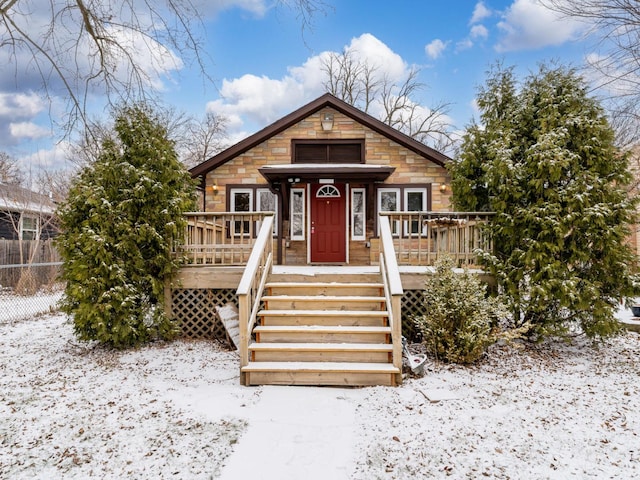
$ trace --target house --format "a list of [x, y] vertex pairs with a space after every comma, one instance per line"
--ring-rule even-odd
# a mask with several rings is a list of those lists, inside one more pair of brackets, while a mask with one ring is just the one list
[[52, 220], [56, 205], [50, 197], [17, 185], [0, 183], [0, 239], [17, 240], [34, 240], [39, 239], [46, 240], [56, 235], [56, 228]]
[[223, 323], [214, 321], [224, 303], [238, 306], [241, 383], [246, 384], [395, 385], [402, 381], [402, 335], [412, 335], [411, 312], [420, 305], [424, 275], [440, 254], [453, 254], [461, 264], [473, 265], [476, 249], [489, 245], [480, 227], [487, 214], [450, 212], [450, 177], [446, 167], [449, 157], [409, 137], [327, 93], [190, 170], [193, 177], [199, 179], [201, 211], [189, 214], [186, 242], [175, 252], [188, 260], [166, 292], [166, 309], [189, 336], [209, 336]]
[[378, 236], [376, 219], [379, 212], [408, 211], [438, 211], [450, 209], [450, 177], [445, 165], [450, 159], [445, 155], [407, 136], [354, 107], [329, 94], [325, 94], [267, 127], [192, 169], [190, 174], [201, 179], [202, 194], [202, 210], [208, 212], [246, 212], [275, 211], [276, 263], [284, 265], [327, 264], [369, 265], [377, 260], [371, 256], [371, 241]]
[[[16, 185], [0, 183], [0, 287], [5, 288], [13, 288], [16, 292], [33, 294], [42, 284], [50, 284], [56, 279], [57, 267], [52, 264], [60, 260], [51, 240], [58, 233], [54, 215], [55, 205], [50, 197]], [[24, 265], [30, 266], [26, 271], [22, 266]]]

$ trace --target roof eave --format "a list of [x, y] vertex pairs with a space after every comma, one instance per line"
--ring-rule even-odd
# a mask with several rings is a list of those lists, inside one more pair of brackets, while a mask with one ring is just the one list
[[444, 166], [451, 158], [439, 152], [404, 134], [332, 95], [327, 93], [282, 118], [275, 122], [189, 170], [193, 178], [204, 175], [235, 157], [242, 154], [271, 137], [285, 130], [296, 123], [325, 107], [330, 107], [357, 121], [380, 134], [391, 139], [408, 149], [432, 161], [440, 166]]

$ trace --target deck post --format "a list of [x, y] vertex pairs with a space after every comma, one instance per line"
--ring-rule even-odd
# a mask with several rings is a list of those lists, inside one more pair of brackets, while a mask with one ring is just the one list
[[248, 385], [245, 373], [242, 372], [242, 367], [247, 366], [249, 361], [248, 356], [249, 333], [248, 330], [248, 320], [250, 315], [249, 304], [249, 293], [238, 294], [239, 318], [240, 344], [239, 348], [240, 360], [240, 381], [241, 385]]
[[396, 375], [395, 384], [402, 384], [402, 299], [404, 292], [401, 279], [388, 216], [381, 215], [379, 219], [380, 224], [380, 261], [381, 271], [385, 288], [385, 295], [387, 299], [387, 307], [390, 311], [390, 317], [392, 329], [392, 338], [393, 350], [392, 352], [393, 364], [400, 372]]

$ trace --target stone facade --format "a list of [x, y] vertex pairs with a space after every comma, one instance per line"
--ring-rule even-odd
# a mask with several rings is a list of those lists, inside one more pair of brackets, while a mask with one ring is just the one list
[[[316, 139], [320, 140], [339, 139], [365, 139], [365, 158], [367, 164], [394, 166], [396, 170], [384, 183], [385, 188], [396, 184], [431, 184], [431, 209], [437, 211], [450, 209], [450, 175], [446, 169], [413, 152], [378, 133], [358, 123], [353, 119], [329, 108], [325, 108], [305, 119], [288, 129], [211, 171], [206, 175], [205, 202], [205, 211], [223, 212], [228, 210], [226, 191], [226, 185], [269, 185], [258, 170], [261, 166], [291, 164], [292, 139]], [[329, 132], [323, 132], [320, 123], [321, 115], [327, 112], [334, 113], [334, 128]], [[213, 194], [213, 184], [218, 186], [217, 194]], [[447, 186], [444, 194], [440, 189], [441, 184]]]
[[[204, 187], [203, 210], [210, 212], [220, 212], [231, 211], [229, 190], [244, 186], [254, 188], [268, 188], [269, 183], [259, 171], [259, 167], [292, 164], [292, 141], [306, 139], [325, 140], [348, 139], [364, 140], [365, 165], [393, 166], [396, 170], [383, 182], [369, 185], [368, 195], [376, 195], [377, 189], [397, 186], [406, 188], [417, 187], [427, 187], [427, 205], [431, 211], [450, 211], [450, 176], [446, 168], [397, 142], [385, 135], [361, 123], [356, 119], [329, 106], [325, 107], [301, 119], [287, 128], [265, 139], [260, 143], [221, 164], [204, 175]], [[366, 226], [366, 239], [361, 241], [350, 239], [347, 243], [349, 263], [366, 264], [370, 262], [371, 241], [376, 235], [374, 217], [376, 212], [368, 212]], [[290, 241], [289, 232], [288, 211], [281, 222], [281, 240], [284, 251], [283, 264], [307, 263], [308, 241]], [[326, 112], [333, 115], [333, 128], [329, 131], [322, 130], [321, 119]], [[347, 182], [349, 188], [365, 187], [362, 182]], [[370, 197], [367, 201], [368, 209], [376, 208], [376, 200]], [[300, 182], [294, 187], [308, 189], [308, 183]], [[307, 207], [306, 215], [308, 223], [309, 212]]]

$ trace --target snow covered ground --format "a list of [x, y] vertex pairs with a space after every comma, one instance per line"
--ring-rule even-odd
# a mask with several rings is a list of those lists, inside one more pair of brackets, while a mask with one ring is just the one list
[[22, 319], [45, 313], [49, 313], [57, 310], [57, 304], [62, 297], [63, 292], [61, 287], [58, 291], [50, 292], [39, 292], [38, 294], [27, 296], [15, 295], [10, 292], [0, 291], [0, 324], [9, 321], [13, 321]]
[[168, 478], [185, 479], [318, 479], [523, 478], [629, 479], [640, 477], [640, 335], [629, 334], [597, 346], [580, 339], [571, 344], [550, 342], [521, 350], [505, 346], [493, 348], [489, 360], [470, 368], [430, 363], [424, 378], [408, 378], [402, 386], [354, 389], [291, 387], [241, 387], [238, 383], [237, 355], [209, 342], [176, 341], [123, 353], [91, 348], [74, 340], [71, 323], [62, 315], [49, 315], [21, 321], [0, 320], [0, 479]]

